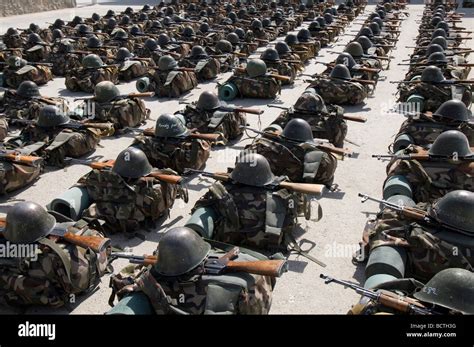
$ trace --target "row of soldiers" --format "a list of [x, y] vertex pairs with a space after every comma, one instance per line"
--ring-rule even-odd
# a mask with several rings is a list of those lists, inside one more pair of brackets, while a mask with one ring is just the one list
[[[426, 5], [421, 22], [414, 53], [410, 58], [410, 67], [403, 82], [399, 82], [400, 101], [404, 103], [398, 110], [407, 116], [390, 148], [391, 155], [372, 155], [380, 159], [388, 158], [387, 175], [383, 188], [383, 200], [359, 193], [363, 202], [370, 200], [380, 203], [380, 211], [375, 218], [368, 220], [364, 230], [360, 250], [352, 257], [355, 264], [366, 263], [364, 287], [322, 276], [327, 283], [334, 282], [349, 286], [362, 295], [361, 301], [352, 307], [348, 314], [474, 314], [473, 288], [474, 282], [472, 248], [474, 229], [472, 212], [474, 207], [473, 161], [474, 157], [471, 140], [473, 133], [473, 117], [468, 107], [473, 96], [468, 86], [474, 82], [462, 80], [469, 75], [470, 67], [466, 60], [469, 50], [462, 47], [465, 30], [458, 25], [462, 17], [452, 6], [444, 4]], [[446, 85], [459, 84], [463, 92], [451, 93]], [[417, 99], [409, 98], [416, 93]], [[463, 62], [458, 65], [454, 61]]]
[[[134, 130], [146, 117], [131, 118], [137, 112], [126, 108], [133, 100], [144, 115], [149, 114], [138, 95], [120, 95], [113, 80], [91, 80], [94, 96], [89, 100], [96, 112], [85, 120], [78, 107], [70, 113], [62, 112], [56, 100], [42, 96], [33, 81], [22, 81], [16, 90], [8, 89], [4, 97], [22, 99], [30, 106], [41, 101], [44, 105], [28, 108], [28, 115], [13, 102], [4, 105], [16, 123], [26, 125], [18, 137], [5, 141], [12, 152], [6, 152], [18, 172], [24, 172], [22, 165], [36, 169], [44, 161], [50, 165], [87, 164], [93, 169], [73, 187], [48, 205], [49, 211], [31, 201], [15, 205], [7, 215], [3, 234], [4, 242], [39, 244], [40, 261], [30, 263], [26, 259], [19, 269], [14, 261], [2, 266], [1, 286], [10, 304], [61, 306], [68, 303], [69, 295], [83, 293], [96, 287], [101, 276], [110, 271], [109, 260], [124, 257], [142, 265], [126, 269], [112, 278], [113, 295], [123, 299], [115, 312], [129, 313], [146, 303], [157, 313], [268, 313], [275, 279], [285, 270], [285, 256], [289, 245], [297, 246], [292, 235], [300, 215], [310, 219], [311, 195], [320, 194], [325, 186], [331, 188], [335, 166], [334, 152], [344, 155], [346, 151], [324, 141], [315, 142], [308, 124], [298, 118], [267, 134], [298, 155], [298, 172], [284, 171], [272, 154], [258, 149], [258, 140], [239, 156], [234, 168], [225, 173], [201, 172], [214, 144], [225, 144], [237, 138], [245, 130], [245, 113], [262, 113], [258, 110], [237, 108], [228, 105], [214, 93], [203, 92], [196, 103], [189, 104], [176, 114], [162, 114], [158, 118], [154, 129]], [[186, 181], [192, 173], [212, 177], [217, 181], [194, 206], [192, 216], [185, 226], [171, 229], [162, 237], [155, 255], [140, 257], [111, 251], [109, 235], [114, 232], [126, 232], [133, 236], [137, 230], [153, 228], [167, 216], [177, 197], [187, 201]], [[95, 137], [125, 131], [140, 131], [132, 146], [121, 152], [116, 160], [98, 161], [76, 159], [91, 151]], [[235, 71], [233, 78], [259, 73], [249, 78], [255, 85], [262, 78], [280, 81], [290, 79], [295, 70], [287, 69], [289, 75], [282, 77], [280, 70], [268, 73], [265, 61], [286, 64], [282, 59], [273, 59], [276, 48], [265, 52], [259, 61], [251, 59]], [[317, 54], [319, 38], [304, 41], [304, 30], [298, 48], [285, 43], [281, 47], [296, 56], [301, 50], [309, 60]], [[181, 12], [179, 3], [159, 10], [144, 8], [139, 15], [108, 13], [106, 17], [133, 22], [155, 11], [171, 14]], [[311, 21], [335, 8], [325, 2], [317, 5], [309, 3], [296, 11]], [[158, 58], [156, 70], [160, 70], [160, 63], [171, 64], [170, 73], [196, 73], [177, 66], [187, 55], [174, 58], [167, 52]], [[349, 15], [331, 14], [344, 25], [365, 6], [348, 2], [347, 8], [341, 7]], [[137, 80], [137, 87], [151, 86], [156, 80], [149, 73], [144, 80]], [[292, 7], [285, 4], [276, 8], [288, 17]], [[193, 22], [178, 25], [176, 36], [182, 34]], [[87, 54], [83, 59], [97, 65], [97, 57]], [[216, 14], [215, 20], [206, 22], [211, 26], [224, 17]], [[260, 14], [265, 3], [254, 3]], [[239, 89], [241, 96], [266, 97], [260, 94], [247, 95]], [[305, 65], [301, 59], [289, 66]], [[232, 13], [230, 6], [219, 14]], [[90, 147], [83, 146], [87, 137]], [[115, 109], [113, 122], [111, 109]], [[144, 48], [145, 42], [137, 46]]]

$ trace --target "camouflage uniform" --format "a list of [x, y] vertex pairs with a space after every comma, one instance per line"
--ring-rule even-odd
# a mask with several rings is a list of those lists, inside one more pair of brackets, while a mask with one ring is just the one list
[[118, 77], [120, 81], [128, 82], [136, 78], [144, 76], [147, 72], [149, 67], [149, 63], [145, 61], [129, 60], [121, 63], [119, 69], [119, 73]]
[[220, 67], [221, 65], [219, 60], [215, 58], [199, 59], [186, 58], [179, 61], [179, 66], [189, 68], [195, 69], [195, 73], [198, 81], [202, 81], [209, 80], [216, 78], [220, 71]]
[[144, 123], [148, 119], [151, 112], [150, 109], [146, 108], [145, 102], [140, 98], [128, 97], [127, 98], [119, 99], [115, 101], [104, 103], [95, 102], [93, 107], [94, 113], [94, 121], [103, 122], [108, 122], [113, 123], [115, 129], [122, 129], [128, 127], [136, 127]]
[[152, 69], [146, 74], [150, 81], [149, 91], [155, 92], [155, 95], [159, 97], [168, 97], [175, 98], [195, 88], [198, 84], [196, 74], [193, 72], [175, 70], [169, 71], [161, 71], [157, 69]]
[[273, 77], [267, 75], [255, 77], [251, 78], [244, 75], [240, 76], [240, 75], [235, 74], [225, 83], [234, 83], [238, 90], [238, 95], [243, 98], [253, 98], [274, 99], [277, 95], [281, 93], [281, 83]]
[[5, 82], [8, 87], [16, 89], [23, 81], [32, 81], [39, 85], [45, 84], [53, 79], [53, 76], [50, 68], [46, 66], [36, 66], [26, 65], [20, 68], [14, 68], [10, 66], [6, 67], [3, 72]]
[[[38, 178], [42, 171], [42, 165], [30, 165], [12, 161], [2, 160], [4, 161], [0, 161], [0, 195], [4, 195], [6, 194], [25, 187], [33, 182]], [[22, 154], [26, 155], [31, 154], [25, 151], [22, 151]]]
[[[38, 118], [40, 109], [44, 106], [49, 104], [40, 99], [34, 98], [24, 98], [14, 92], [9, 91], [5, 91], [3, 100], [3, 104], [5, 109], [6, 118], [9, 120], [21, 119], [34, 120]], [[67, 111], [67, 108], [65, 99], [58, 97], [43, 97], [57, 103], [59, 107], [60, 107]]]
[[73, 91], [81, 91], [89, 93], [93, 93], [95, 85], [100, 82], [105, 81], [110, 81], [117, 85], [118, 81], [118, 71], [117, 67], [113, 66], [110, 66], [102, 68], [94, 69], [90, 69], [80, 68], [76, 70], [68, 71], [66, 74], [65, 79], [66, 89]]
[[360, 83], [333, 79], [324, 77], [320, 77], [313, 81], [308, 88], [314, 88], [319, 95], [324, 99], [325, 103], [338, 104], [345, 104], [354, 105], [361, 104], [368, 96], [368, 91], [366, 87]]

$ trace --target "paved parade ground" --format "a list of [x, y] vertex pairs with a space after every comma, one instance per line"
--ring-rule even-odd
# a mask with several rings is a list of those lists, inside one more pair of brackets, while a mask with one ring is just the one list
[[[377, 212], [380, 207], [375, 203], [369, 202], [362, 204], [357, 194], [361, 191], [381, 198], [383, 182], [386, 176], [386, 162], [371, 158], [372, 154], [386, 154], [389, 146], [404, 119], [404, 115], [388, 112], [395, 102], [397, 85], [388, 82], [402, 80], [409, 66], [399, 66], [413, 51], [414, 40], [418, 33], [419, 22], [424, 5], [407, 5], [408, 17], [401, 22], [401, 33], [395, 49], [390, 52], [392, 58], [389, 69], [382, 72], [374, 94], [361, 106], [345, 107], [347, 114], [367, 117], [367, 123], [348, 122], [348, 132], [345, 146], [355, 151], [359, 155], [339, 161], [335, 176], [338, 191], [325, 193], [318, 201], [323, 211], [323, 218], [318, 222], [300, 219], [300, 229], [297, 233], [302, 249], [311, 249], [310, 254], [328, 265], [324, 268], [301, 256], [291, 254], [288, 273], [278, 280], [275, 289], [271, 313], [276, 314], [345, 314], [352, 304], [356, 303], [359, 297], [356, 293], [332, 284], [327, 285], [318, 277], [322, 273], [363, 284], [364, 280], [364, 266], [354, 266], [351, 261], [352, 253], [357, 249], [366, 220]], [[188, 204], [176, 199], [169, 218], [156, 230], [140, 232], [140, 237], [129, 238], [119, 235], [112, 235], [113, 245], [132, 247], [135, 254], [149, 254], [155, 249], [161, 233], [174, 226], [179, 226], [185, 223], [196, 200], [206, 192], [214, 180], [203, 178], [194, 178], [188, 185], [190, 199]], [[74, 165], [69, 167], [44, 173], [34, 184], [26, 189], [1, 200], [0, 213], [7, 213], [9, 208], [19, 201], [30, 200], [45, 205], [72, 185], [83, 175], [90, 170], [88, 166]], [[70, 21], [75, 15], [88, 16], [95, 12], [104, 15], [109, 8], [118, 12], [130, 5], [138, 10], [147, 2], [135, 1], [115, 1], [99, 5], [89, 6], [86, 1], [78, 1], [79, 8], [0, 18], [0, 33], [4, 33], [9, 27], [26, 28], [32, 21], [43, 27], [57, 18]], [[268, 105], [292, 106], [306, 87], [308, 76], [299, 76], [293, 86], [285, 86], [277, 99], [273, 101], [266, 100], [236, 99], [234, 105], [261, 108], [265, 112], [260, 116], [247, 114], [250, 127], [262, 129], [271, 123], [281, 111]], [[225, 81], [232, 73], [220, 74], [217, 80], [200, 84], [194, 90], [178, 99], [148, 98], [145, 103], [151, 111], [151, 117], [143, 128], [153, 126], [157, 117], [162, 113], [173, 113], [185, 107], [182, 103], [195, 101], [204, 90], [217, 91], [217, 83]], [[104, 276], [98, 290], [85, 298], [79, 297], [77, 302], [70, 307], [59, 309], [56, 313], [89, 314], [101, 314], [109, 310], [108, 301], [110, 293], [108, 276]], [[324, 71], [325, 66], [315, 61], [331, 62], [338, 55], [329, 51], [339, 52], [361, 26], [361, 19], [373, 10], [374, 5], [368, 5], [363, 13], [345, 29], [345, 33], [330, 47], [322, 49], [317, 57], [306, 66], [305, 75]], [[206, 171], [225, 171], [227, 167], [233, 167], [236, 154], [252, 141], [245, 134], [239, 141], [229, 146], [213, 149], [206, 166]], [[102, 139], [94, 155], [99, 155], [106, 159], [115, 159], [118, 153], [132, 143], [134, 134], [130, 133], [122, 136]], [[83, 93], [72, 93], [65, 89], [64, 78], [57, 78], [40, 88], [41, 94], [47, 96], [63, 96], [71, 100], [75, 97], [87, 95]], [[474, 9], [459, 8], [457, 12], [465, 14], [459, 26], [474, 31]], [[136, 92], [134, 81], [117, 85], [122, 93]], [[113, 263], [116, 272], [128, 263], [119, 259]], [[52, 312], [47, 308], [28, 309], [27, 313]], [[464, 46], [474, 50], [473, 40], [464, 41]], [[0, 313], [17, 312], [1, 308]], [[256, 54], [263, 51], [263, 46]]]

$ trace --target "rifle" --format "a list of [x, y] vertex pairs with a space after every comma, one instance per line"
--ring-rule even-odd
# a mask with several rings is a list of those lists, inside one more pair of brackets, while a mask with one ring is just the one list
[[[361, 57], [371, 59], [376, 59], [389, 61], [392, 57], [384, 57], [373, 55], [367, 55], [365, 54]], [[331, 51], [327, 51], [330, 53], [339, 54], [343, 53], [344, 52]]]
[[[324, 190], [325, 186], [320, 184], [295, 183], [291, 182], [287, 182], [283, 181], [275, 184], [270, 184], [263, 187], [267, 189], [273, 190], [277, 187], [300, 193], [307, 194], [313, 194], [317, 195], [321, 194]], [[198, 170], [186, 168], [184, 172], [185, 174], [194, 173], [220, 181], [226, 182], [230, 182], [231, 180], [228, 173], [214, 173]]]
[[466, 230], [458, 229], [439, 221], [432, 218], [428, 213], [423, 210], [417, 208], [409, 207], [404, 206], [389, 202], [385, 200], [377, 199], [365, 194], [358, 193], [358, 196], [362, 198], [360, 202], [364, 203], [368, 200], [372, 201], [377, 202], [385, 207], [389, 208], [400, 213], [404, 217], [427, 225], [440, 228], [440, 226], [466, 235], [472, 236], [472, 233]]
[[[343, 115], [342, 118], [346, 120], [357, 122], [364, 123], [367, 121], [367, 118], [361, 116], [349, 115]], [[288, 107], [279, 106], [279, 105], [268, 104], [267, 107], [273, 108], [277, 108], [289, 111], [291, 109]]]
[[[458, 159], [454, 157], [439, 157], [431, 156], [427, 153], [423, 153], [421, 154], [417, 154], [395, 155], [372, 155], [372, 158], [376, 158], [379, 160], [386, 158], [394, 159], [407, 160], [427, 161], [438, 162], [447, 162], [451, 159], [457, 166], [458, 170], [467, 174], [471, 174], [474, 173], [474, 157], [468, 158], [462, 158]], [[455, 162], [460, 162], [459, 164]]]
[[415, 80], [411, 81], [390, 81], [390, 83], [405, 84], [414, 84], [427, 83], [432, 84], [447, 85], [466, 84], [474, 84], [474, 80], [445, 80], [438, 82], [428, 81]]
[[[365, 67], [361, 66], [355, 65], [350, 69], [356, 71], [368, 72], [379, 73], [381, 70], [382, 69], [370, 68]], [[320, 64], [325, 65], [329, 67], [334, 67], [335, 65], [335, 63], [331, 62], [332, 63], [327, 63], [319, 61], [316, 61], [317, 64]], [[312, 75], [313, 77], [315, 76], [313, 75]]]
[[372, 300], [377, 303], [404, 313], [423, 315], [428, 315], [441, 314], [439, 313], [427, 308], [417, 300], [407, 297], [385, 290], [378, 290], [377, 292], [369, 289], [364, 288], [354, 283], [348, 281], [340, 280], [321, 274], [320, 273], [320, 278], [324, 279], [326, 284], [333, 282], [349, 288], [355, 291], [359, 294]]
[[[102, 162], [98, 162], [87, 160], [78, 159], [69, 157], [65, 157], [65, 161], [72, 163], [75, 163], [83, 165], [88, 165], [93, 169], [102, 170], [106, 169], [110, 169], [114, 166], [115, 160], [109, 160]], [[169, 174], [156, 172], [152, 172], [145, 177], [152, 177], [164, 182], [171, 184], [176, 184], [178, 185], [184, 183], [184, 178], [180, 176]]]
[[[208, 141], [213, 142], [217, 141], [220, 137], [220, 135], [219, 134], [205, 133], [204, 134], [198, 133], [189, 133], [186, 137], [188, 138], [205, 140]], [[144, 135], [149, 136], [154, 136], [155, 132], [155, 128], [141, 129], [135, 129], [129, 128], [131, 129], [138, 132], [142, 132]]]
[[[343, 155], [352, 156], [353, 152], [347, 149], [340, 148], [327, 144], [327, 140], [323, 141], [322, 139], [314, 139], [315, 143], [309, 142], [304, 142], [306, 144], [312, 147], [325, 151], [331, 152], [336, 154]], [[300, 141], [293, 140], [286, 137], [280, 134], [273, 132], [263, 132], [253, 128], [246, 126], [240, 126], [240, 127], [254, 132], [258, 134], [284, 140], [294, 144], [304, 144]]]
[[43, 159], [42, 157], [31, 156], [27, 155], [23, 155], [18, 152], [13, 150], [1, 149], [0, 150], [0, 160], [6, 160], [15, 162], [32, 166], [37, 166], [42, 163]]
[[220, 110], [226, 112], [239, 112], [252, 114], [256, 115], [260, 115], [264, 113], [264, 111], [260, 109], [247, 108], [243, 107], [236, 107], [222, 106], [222, 105], [217, 108]]
[[[291, 77], [275, 74], [268, 73], [265, 75], [276, 79], [282, 81], [289, 82], [291, 81]], [[234, 69], [240, 73], [246, 73], [246, 72], [245, 68], [238, 67]]]
[[[25, 66], [26, 65], [37, 66], [45, 66], [52, 67], [53, 65], [54, 64], [50, 63], [34, 62], [26, 62]], [[0, 65], [9, 65], [8, 63], [4, 62], [0, 62]]]
[[[109, 130], [114, 127], [112, 123], [97, 123], [79, 122], [69, 121], [71, 122], [65, 124], [59, 125], [56, 127], [61, 128], [75, 130], [80, 130], [88, 128], [93, 128], [105, 130]], [[19, 123], [18, 124], [34, 125], [38, 124], [36, 120], [16, 119], [11, 121], [12, 125], [13, 124]]]
[[[122, 100], [120, 99], [130, 98], [149, 97], [151, 97], [155, 95], [155, 93], [153, 92], [145, 92], [141, 93], [133, 93], [121, 95], [118, 96], [112, 100], [110, 101]], [[74, 101], [81, 100], [94, 100], [95, 98], [95, 96], [89, 96], [85, 97], [79, 97], [74, 99]]]
[[[231, 261], [238, 254], [239, 250], [236, 246], [232, 251], [220, 258], [211, 257], [207, 259], [204, 265], [205, 272], [209, 274], [218, 275], [228, 272], [244, 272], [257, 275], [276, 277], [281, 277], [282, 274], [287, 271], [287, 260], [269, 260], [247, 261]], [[124, 253], [115, 252], [111, 254], [112, 257], [128, 259], [130, 263], [148, 265], [155, 265], [158, 261], [158, 257], [154, 255], [146, 255], [140, 256]]]
[[[97, 253], [99, 253], [105, 250], [110, 246], [111, 240], [108, 238], [104, 238], [96, 236], [90, 236], [78, 235], [70, 231], [75, 227], [71, 226], [68, 227], [56, 224], [56, 225], [53, 229], [48, 236], [52, 236], [60, 238], [66, 241], [71, 244], [87, 249], [91, 248], [90, 249]], [[6, 217], [0, 217], [0, 229], [1, 229], [5, 230], [6, 224]], [[3, 236], [1, 230], [0, 231], [0, 236]]]

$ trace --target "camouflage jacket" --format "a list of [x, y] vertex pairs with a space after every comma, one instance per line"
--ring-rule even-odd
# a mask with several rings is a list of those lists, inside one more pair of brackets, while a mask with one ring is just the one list
[[76, 70], [68, 71], [65, 77], [65, 84], [68, 90], [75, 91], [81, 91], [89, 93], [93, 93], [96, 84], [103, 81], [110, 81], [117, 85], [118, 81], [118, 71], [117, 67], [113, 66], [101, 68], [95, 69], [88, 69], [80, 68]]
[[136, 137], [134, 141], [133, 145], [140, 148], [146, 155], [151, 165], [158, 168], [169, 168], [179, 173], [183, 173], [185, 168], [199, 169], [203, 168], [210, 154], [210, 145], [207, 141], [199, 139], [183, 139], [159, 138], [143, 134]]
[[76, 54], [67, 53], [67, 54], [56, 52], [54, 52], [49, 55], [48, 62], [53, 64], [52, 71], [53, 75], [58, 76], [65, 76], [68, 71], [80, 69], [81, 65], [81, 57]]
[[281, 91], [281, 83], [274, 78], [266, 75], [252, 78], [250, 78], [244, 75], [234, 75], [225, 83], [233, 83], [237, 87], [238, 91], [238, 95], [243, 98], [253, 98], [274, 99]]
[[0, 161], [0, 195], [6, 194], [25, 187], [33, 182], [38, 178], [42, 171], [42, 165], [33, 166], [13, 161]]
[[368, 96], [368, 91], [367, 87], [357, 82], [352, 82], [321, 77], [311, 82], [309, 88], [315, 88], [318, 94], [324, 99], [325, 103], [338, 104], [345, 104], [354, 105], [361, 104]]
[[[112, 277], [111, 284], [113, 292], [113, 298], [117, 293], [119, 300], [128, 295], [141, 292], [147, 296], [154, 311], [157, 315], [170, 314], [191, 314], [195, 315], [224, 314], [268, 314], [271, 306], [273, 288], [276, 281], [270, 277], [239, 272], [217, 275], [206, 274], [200, 266], [195, 270], [178, 277], [167, 277], [159, 275], [152, 267], [145, 267], [141, 265], [130, 265], [125, 268], [117, 275]], [[254, 261], [258, 259], [241, 251], [235, 261]], [[221, 257], [226, 253], [219, 249], [214, 248], [211, 252], [210, 257]], [[260, 259], [264, 259], [263, 255]]]
[[159, 97], [167, 97], [176, 98], [198, 86], [197, 76], [194, 72], [182, 71], [163, 71], [151, 69], [147, 74], [150, 80], [149, 91], [155, 92], [155, 95]]
[[151, 112], [150, 109], [146, 108], [145, 103], [141, 98], [130, 97], [128, 98], [121, 99], [107, 103], [102, 103], [94, 102], [94, 120], [101, 122], [108, 122], [113, 123], [115, 129], [122, 129], [128, 127], [135, 127], [144, 123], [148, 119]]
[[116, 62], [120, 64], [118, 77], [120, 81], [128, 82], [134, 79], [145, 75], [149, 68], [149, 63], [146, 61], [128, 60], [124, 62]]
[[[42, 107], [49, 105], [42, 100], [36, 98], [28, 99], [17, 95], [14, 92], [6, 91], [3, 98], [2, 103], [2, 107], [5, 111], [6, 117], [9, 120], [23, 119], [30, 120], [36, 120]], [[52, 101], [57, 103], [60, 108], [66, 112], [68, 111], [66, 100], [60, 97], [43, 97], [44, 99], [48, 99]]]
[[244, 132], [240, 127], [246, 125], [247, 119], [245, 113], [240, 112], [210, 111], [200, 110], [193, 104], [187, 105], [183, 112], [177, 112], [183, 114], [186, 120], [186, 124], [187, 128], [196, 130], [201, 133], [217, 133], [221, 135], [221, 139], [217, 143], [225, 145], [230, 140], [234, 140]]
[[182, 67], [191, 68], [195, 69], [195, 73], [198, 81], [203, 81], [212, 79], [216, 78], [220, 71], [220, 66], [221, 66], [220, 62], [217, 58], [197, 59], [185, 58], [187, 59], [180, 60], [179, 65]]
[[10, 67], [5, 68], [3, 72], [5, 84], [10, 88], [17, 89], [21, 82], [26, 81], [30, 81], [34, 82], [38, 85], [42, 85], [53, 79], [53, 76], [50, 68], [46, 66], [38, 66], [26, 65], [19, 69], [17, 68], [13, 69]]
[[[73, 295], [83, 294], [91, 291], [96, 288], [102, 276], [109, 271], [107, 267], [107, 257], [106, 252], [96, 253], [90, 249], [86, 249], [63, 241], [56, 241], [46, 238], [37, 242], [38, 248], [38, 259], [34, 261], [30, 258], [3, 258], [0, 262], [0, 291], [8, 303], [12, 305], [38, 305], [59, 307], [69, 303]], [[104, 237], [98, 232], [88, 228], [84, 221], [61, 223], [65, 226], [73, 226], [73, 232], [79, 235]], [[4, 244], [6, 240], [0, 238], [0, 243]]]

